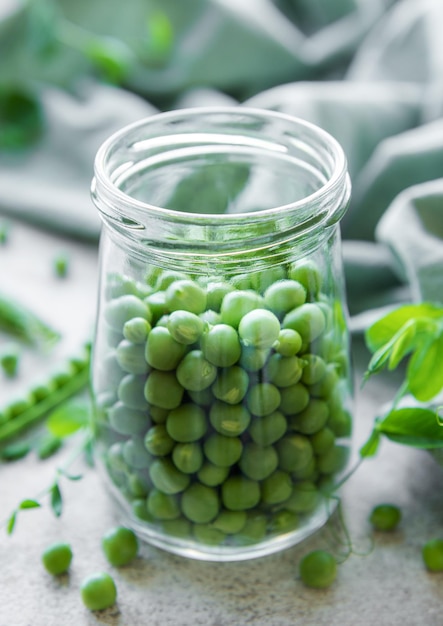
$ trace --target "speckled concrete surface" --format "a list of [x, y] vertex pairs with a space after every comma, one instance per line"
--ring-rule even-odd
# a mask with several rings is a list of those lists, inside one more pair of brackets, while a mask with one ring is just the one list
[[[85, 473], [83, 479], [76, 482], [63, 481], [65, 508], [61, 518], [55, 519], [47, 507], [21, 513], [14, 533], [10, 538], [0, 529], [0, 626], [231, 626], [442, 626], [443, 575], [426, 573], [421, 562], [421, 546], [427, 539], [443, 535], [443, 472], [427, 453], [385, 443], [376, 459], [366, 461], [347, 484], [343, 492], [343, 510], [353, 539], [355, 552], [340, 565], [337, 581], [326, 591], [306, 589], [298, 578], [298, 564], [301, 556], [316, 547], [331, 547], [331, 524], [302, 544], [275, 555], [245, 562], [219, 564], [195, 561], [172, 555], [144, 544], [137, 559], [132, 565], [118, 569], [109, 567], [101, 551], [100, 540], [104, 532], [118, 521], [117, 514], [95, 471], [83, 466], [74, 469]], [[0, 465], [0, 517], [5, 518], [22, 497], [34, 497], [52, 481], [56, 465], [61, 463], [70, 449], [43, 463], [30, 456], [20, 462]], [[78, 587], [85, 576], [99, 569], [111, 572], [118, 586], [118, 602], [112, 609], [94, 614], [83, 607]], [[358, 393], [355, 444], [362, 443], [368, 434], [376, 408], [391, 396], [393, 388], [387, 378], [375, 379]], [[40, 553], [51, 541], [66, 539], [73, 545], [74, 557], [69, 575], [54, 580], [40, 565]], [[402, 507], [403, 519], [398, 532], [371, 535], [366, 519], [373, 505], [383, 501], [395, 502]], [[84, 250], [78, 252], [80, 275], [75, 275], [76, 259], [74, 250], [72, 283], [80, 281], [81, 290], [72, 287], [78, 306], [90, 302], [95, 286], [95, 254]], [[60, 242], [34, 236], [32, 254], [44, 255], [45, 263]], [[355, 348], [357, 378], [365, 365], [367, 356], [357, 341]], [[66, 286], [56, 285], [55, 300]], [[70, 314], [73, 325], [76, 318], [74, 306]], [[26, 245], [27, 238], [23, 235], [18, 246]], [[38, 241], [43, 242], [44, 250], [39, 248]]]

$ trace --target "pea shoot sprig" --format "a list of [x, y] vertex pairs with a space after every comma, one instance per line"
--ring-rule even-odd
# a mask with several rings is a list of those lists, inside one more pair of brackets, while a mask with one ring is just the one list
[[[60, 517], [63, 510], [63, 497], [60, 483], [62, 478], [72, 481], [77, 481], [82, 478], [82, 474], [72, 474], [69, 469], [80, 456], [84, 455], [88, 464], [92, 464], [92, 457], [91, 453], [92, 437], [91, 429], [88, 427], [89, 411], [88, 405], [77, 402], [69, 402], [65, 406], [60, 407], [49, 416], [47, 424], [50, 431], [54, 436], [66, 438], [77, 432], [81, 433], [79, 444], [75, 446], [63, 465], [56, 468], [54, 477], [48, 486], [43, 489], [37, 496], [30, 498], [25, 498], [19, 502], [2, 525], [6, 526], [6, 532], [11, 535], [15, 528], [18, 516], [21, 511], [41, 508], [45, 500], [49, 500], [50, 508], [56, 517]], [[82, 413], [82, 419], [79, 418]]]
[[394, 398], [388, 410], [383, 416], [376, 418], [370, 437], [360, 450], [361, 458], [374, 456], [377, 452], [383, 435], [394, 442], [418, 448], [431, 450], [443, 447], [443, 424], [439, 414], [440, 408], [436, 400], [443, 388], [443, 306], [436, 303], [424, 302], [400, 306], [377, 321], [366, 331], [365, 338], [367, 346], [372, 353], [363, 381], [387, 369], [393, 371], [407, 358], [404, 381]]

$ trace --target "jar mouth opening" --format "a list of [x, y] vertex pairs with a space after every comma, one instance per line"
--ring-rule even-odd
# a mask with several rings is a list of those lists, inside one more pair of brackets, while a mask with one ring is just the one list
[[[326, 131], [307, 121], [278, 112], [239, 106], [230, 107], [205, 107], [170, 111], [142, 119], [124, 127], [109, 137], [100, 147], [95, 158], [92, 197], [103, 218], [144, 224], [152, 218], [218, 226], [230, 223], [249, 223], [253, 220], [273, 219], [283, 213], [291, 215], [302, 224], [312, 212], [320, 210], [322, 214], [320, 221], [336, 222], [347, 207], [342, 197], [348, 195], [347, 164], [345, 155], [339, 143]], [[280, 190], [283, 173], [272, 182], [268, 182], [267, 189], [274, 188], [267, 205], [260, 206], [237, 203], [233, 210], [216, 212], [178, 208], [164, 197], [165, 190], [186, 163], [200, 158], [200, 181], [208, 177], [207, 186], [214, 182], [207, 175], [212, 163], [224, 163], [224, 175], [230, 186], [234, 177], [236, 188], [241, 184], [241, 169], [251, 163], [251, 155], [260, 159], [269, 159], [268, 166], [264, 160], [257, 178], [269, 175], [270, 170], [283, 168], [287, 180], [293, 179], [284, 191]], [[147, 190], [143, 190], [140, 182], [144, 172], [155, 172], [147, 183]], [[162, 169], [169, 169], [168, 177], [162, 178]], [[187, 203], [192, 203], [195, 197], [188, 193]], [[233, 167], [232, 154], [238, 167]]]

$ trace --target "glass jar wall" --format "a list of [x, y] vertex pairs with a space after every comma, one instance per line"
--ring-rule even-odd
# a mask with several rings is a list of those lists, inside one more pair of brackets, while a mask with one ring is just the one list
[[350, 191], [345, 158], [339, 145], [326, 132], [305, 122], [275, 113], [238, 107], [234, 108], [184, 110], [161, 114], [124, 128], [105, 142], [97, 154], [91, 194], [103, 220], [100, 248], [100, 284], [92, 370], [96, 459], [106, 484], [125, 514], [125, 522], [150, 543], [175, 553], [201, 559], [236, 560], [265, 555], [298, 542], [323, 525], [334, 508], [330, 490], [348, 464], [352, 425], [352, 382], [340, 242], [339, 221], [347, 207]]

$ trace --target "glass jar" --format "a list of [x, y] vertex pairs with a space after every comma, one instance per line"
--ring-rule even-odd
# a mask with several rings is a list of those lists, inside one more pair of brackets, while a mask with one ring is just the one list
[[227, 561], [262, 556], [297, 543], [324, 524], [333, 509], [330, 489], [348, 463], [350, 449], [352, 386], [339, 224], [349, 202], [350, 186], [343, 150], [330, 135], [309, 123], [277, 113], [240, 107], [176, 110], [148, 118], [122, 129], [103, 143], [96, 157], [92, 196], [103, 222], [100, 246], [101, 272], [92, 372], [96, 457], [105, 482], [124, 511], [125, 520], [145, 541], [175, 553], [201, 559]]

